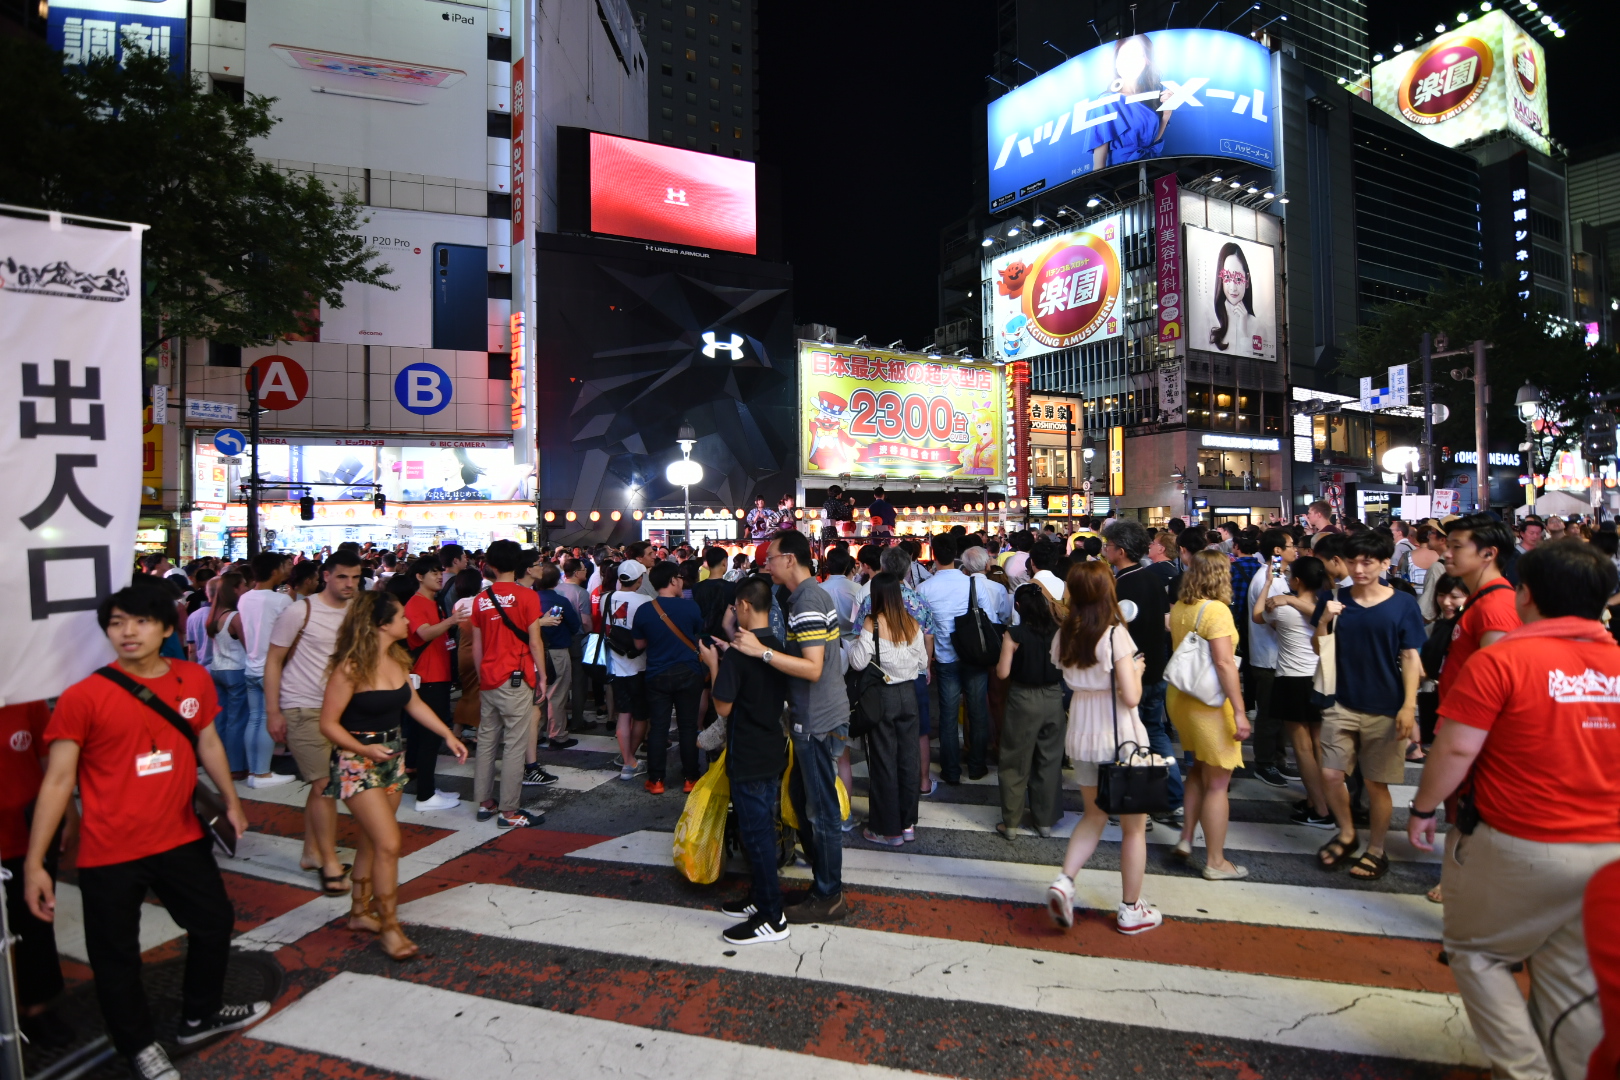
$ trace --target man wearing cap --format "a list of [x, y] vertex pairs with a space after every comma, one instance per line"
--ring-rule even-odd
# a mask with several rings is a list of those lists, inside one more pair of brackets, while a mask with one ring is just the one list
[[[649, 706], [645, 683], [646, 655], [640, 652], [634, 657], [627, 657], [609, 648], [608, 672], [616, 717], [616, 734], [620, 747], [620, 780], [631, 781], [643, 767], [639, 767], [634, 753], [647, 734]], [[601, 632], [609, 635], [611, 626], [631, 629], [638, 609], [648, 600], [639, 587], [647, 582], [647, 569], [641, 562], [629, 558], [617, 567], [617, 588], [605, 595], [602, 604]]]

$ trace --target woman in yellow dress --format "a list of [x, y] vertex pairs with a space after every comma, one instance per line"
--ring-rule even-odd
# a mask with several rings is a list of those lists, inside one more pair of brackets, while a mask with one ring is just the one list
[[1244, 705], [1234, 650], [1239, 636], [1229, 606], [1232, 600], [1230, 561], [1217, 550], [1198, 551], [1181, 580], [1178, 601], [1170, 610], [1169, 619], [1173, 650], [1194, 630], [1209, 642], [1211, 654], [1226, 700], [1216, 709], [1170, 685], [1166, 693], [1166, 710], [1185, 750], [1192, 753], [1197, 762], [1185, 781], [1185, 819], [1181, 838], [1173, 850], [1179, 858], [1189, 858], [1196, 829], [1202, 823], [1207, 851], [1203, 875], [1208, 880], [1233, 880], [1247, 877], [1247, 868], [1230, 863], [1224, 851], [1229, 818], [1228, 789], [1233, 770], [1243, 765], [1241, 742], [1249, 737], [1251, 728]]

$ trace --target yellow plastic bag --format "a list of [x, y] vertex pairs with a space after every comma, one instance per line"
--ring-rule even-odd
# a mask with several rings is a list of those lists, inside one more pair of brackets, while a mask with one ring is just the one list
[[724, 834], [729, 804], [729, 781], [725, 767], [725, 753], [723, 752], [691, 791], [675, 830], [673, 841], [673, 859], [675, 867], [690, 881], [700, 884], [714, 883], [720, 875], [723, 864]]
[[[794, 766], [794, 751], [790, 740], [788, 748], [788, 763], [781, 782], [780, 799], [780, 811], [783, 824], [798, 831], [800, 827], [790, 796], [790, 780]], [[848, 820], [851, 813], [849, 796], [841, 777], [834, 777], [839, 800], [841, 820]]]

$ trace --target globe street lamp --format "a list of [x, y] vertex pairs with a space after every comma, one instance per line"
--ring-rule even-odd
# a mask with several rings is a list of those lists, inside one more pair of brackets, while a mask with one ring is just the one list
[[695, 429], [685, 421], [678, 430], [677, 442], [682, 452], [682, 458], [671, 462], [666, 468], [666, 478], [669, 483], [683, 487], [683, 494], [686, 543], [691, 544], [691, 529], [690, 486], [702, 482], [703, 470], [700, 463], [691, 460], [690, 455], [697, 440]]
[[1525, 439], [1524, 448], [1527, 454], [1529, 483], [1526, 487], [1527, 504], [1533, 514], [1536, 500], [1537, 446], [1541, 433], [1535, 430], [1535, 424], [1542, 411], [1542, 394], [1539, 388], [1527, 380], [1516, 394], [1515, 404], [1525, 425]]

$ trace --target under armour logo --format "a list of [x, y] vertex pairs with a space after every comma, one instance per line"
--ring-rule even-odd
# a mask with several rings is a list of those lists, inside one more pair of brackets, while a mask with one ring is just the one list
[[664, 202], [668, 204], [682, 206], [689, 206], [685, 189], [677, 189], [669, 186], [666, 190], [666, 196]]
[[736, 361], [743, 359], [743, 351], [744, 337], [735, 333], [731, 334], [729, 342], [723, 342], [717, 341], [715, 332], [707, 331], [702, 334], [703, 343], [702, 352], [706, 357], [715, 358], [718, 352], [722, 350], [727, 351], [729, 359]]

